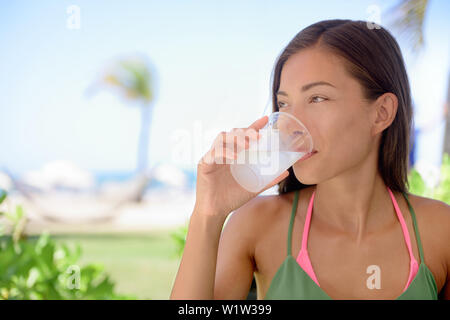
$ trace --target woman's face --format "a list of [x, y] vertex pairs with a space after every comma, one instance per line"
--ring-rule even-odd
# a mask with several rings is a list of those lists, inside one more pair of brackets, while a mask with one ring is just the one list
[[375, 137], [371, 134], [373, 113], [370, 102], [364, 98], [362, 86], [346, 70], [341, 58], [319, 48], [307, 48], [293, 55], [286, 61], [282, 69], [279, 88], [277, 96], [279, 111], [293, 114], [306, 126], [312, 137], [314, 145], [313, 149], [319, 151], [308, 159], [297, 161], [293, 166], [294, 172], [298, 180], [305, 184], [315, 184], [332, 178], [356, 166], [365, 160], [376, 147]]

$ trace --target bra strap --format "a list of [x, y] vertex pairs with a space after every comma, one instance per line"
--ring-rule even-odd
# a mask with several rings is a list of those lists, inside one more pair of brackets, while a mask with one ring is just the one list
[[297, 210], [297, 206], [299, 194], [299, 190], [296, 190], [294, 196], [293, 204], [292, 208], [290, 221], [288, 233], [287, 253], [288, 256], [292, 254], [291, 246], [292, 238], [292, 231], [294, 222], [295, 214]]
[[403, 192], [402, 192], [405, 198], [407, 203], [412, 217], [414, 229], [416, 237], [418, 247], [420, 256], [420, 263], [424, 263], [423, 255], [423, 251], [422, 244], [420, 236], [418, 229], [415, 213], [413, 208], [408, 198], [407, 193]]

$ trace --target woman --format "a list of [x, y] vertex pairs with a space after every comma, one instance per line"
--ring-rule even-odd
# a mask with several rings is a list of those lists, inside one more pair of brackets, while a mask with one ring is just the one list
[[[246, 299], [254, 275], [256, 280], [258, 299], [450, 299], [450, 207], [442, 202], [406, 193], [409, 141], [412, 117], [409, 82], [398, 43], [385, 29], [369, 29], [365, 21], [329, 20], [316, 23], [299, 32], [279, 56], [275, 66], [273, 80], [273, 111], [288, 112], [302, 121], [311, 133], [317, 153], [305, 160], [300, 160], [264, 189], [279, 184], [279, 195], [257, 196], [241, 188], [233, 179], [225, 160], [235, 158], [235, 152], [247, 147], [249, 139], [258, 139], [257, 131], [265, 125], [268, 117], [263, 117], [244, 130], [235, 129], [219, 134], [214, 145], [198, 163], [196, 203], [190, 221], [184, 252], [171, 294], [171, 299]], [[246, 135], [245, 146], [235, 143], [234, 136]]]

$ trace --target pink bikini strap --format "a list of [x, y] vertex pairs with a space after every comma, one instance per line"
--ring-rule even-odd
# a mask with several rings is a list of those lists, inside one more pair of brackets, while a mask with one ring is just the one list
[[[398, 219], [399, 219], [406, 243], [411, 260], [415, 261], [415, 258], [412, 251], [411, 244], [410, 236], [404, 219], [400, 211], [399, 207], [395, 198], [389, 187], [386, 187], [391, 197]], [[308, 235], [310, 227], [311, 218], [315, 193], [315, 189], [309, 203], [302, 238], [302, 247], [301, 245], [302, 250], [307, 250], [307, 245]]]
[[412, 251], [411, 242], [409, 232], [404, 219], [397, 202], [392, 192], [388, 186], [387, 189], [391, 197], [396, 212], [401, 225], [405, 240], [407, 246], [411, 261], [416, 261]]
[[[313, 270], [309, 257], [307, 253], [307, 247], [308, 235], [310, 227], [313, 205], [315, 194], [315, 190], [312, 195], [308, 206], [307, 215], [305, 222], [302, 238], [302, 243], [298, 258], [297, 259], [304, 269], [316, 283], [320, 286]], [[408, 279], [406, 285], [402, 291], [405, 291], [414, 278], [417, 273], [419, 268], [418, 263], [413, 254], [411, 246], [411, 242], [409, 232], [397, 202], [391, 190], [387, 187], [389, 193], [391, 198], [404, 235], [405, 240], [408, 250], [410, 257], [410, 271]]]
[[409, 232], [404, 219], [402, 215], [397, 202], [392, 192], [388, 186], [388, 191], [390, 195], [396, 211], [399, 220], [401, 225], [410, 257], [410, 270], [407, 282], [402, 292], [406, 291], [410, 284], [413, 280], [418, 272], [419, 267], [418, 263], [413, 254], [411, 246], [411, 242]]
[[310, 199], [309, 206], [308, 204], [307, 216], [305, 222], [302, 238], [302, 241], [301, 250], [307, 251], [307, 244], [308, 236], [310, 225], [312, 211], [315, 193], [315, 189]]

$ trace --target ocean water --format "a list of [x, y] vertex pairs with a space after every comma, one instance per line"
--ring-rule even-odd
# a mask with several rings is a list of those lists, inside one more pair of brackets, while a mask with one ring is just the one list
[[[93, 174], [96, 179], [97, 183], [100, 185], [105, 182], [124, 182], [132, 178], [136, 173], [136, 171], [94, 171]], [[194, 170], [180, 169], [185, 175], [187, 179], [187, 184], [186, 189], [195, 189], [196, 181], [196, 171]], [[147, 186], [146, 190], [153, 189], [160, 189], [169, 187], [169, 185], [155, 178], [151, 180]]]

